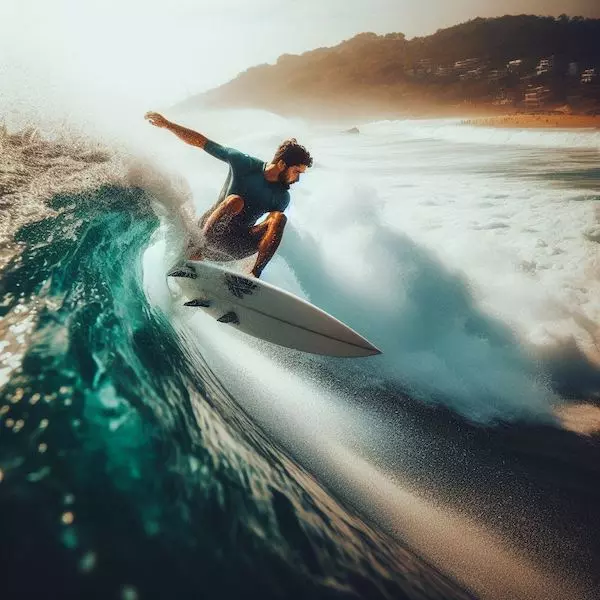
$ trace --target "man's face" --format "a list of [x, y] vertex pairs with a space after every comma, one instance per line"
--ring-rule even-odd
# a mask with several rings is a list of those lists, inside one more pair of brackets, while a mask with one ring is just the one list
[[279, 178], [280, 181], [288, 185], [291, 185], [299, 181], [301, 175], [306, 171], [307, 167], [306, 165], [294, 165], [286, 168], [280, 173]]

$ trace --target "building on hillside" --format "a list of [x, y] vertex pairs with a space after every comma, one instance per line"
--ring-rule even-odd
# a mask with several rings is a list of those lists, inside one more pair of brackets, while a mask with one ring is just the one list
[[471, 69], [465, 73], [462, 73], [458, 76], [461, 81], [465, 81], [469, 79], [480, 79], [483, 77], [484, 69], [483, 67], [478, 67], [475, 69]]
[[581, 75], [581, 84], [589, 84], [598, 82], [598, 74], [595, 68], [591, 68], [583, 71]]
[[487, 76], [489, 83], [496, 83], [503, 79], [507, 76], [507, 71], [504, 69], [493, 69], [488, 72]]
[[523, 104], [524, 103], [526, 109], [531, 110], [535, 110], [543, 108], [550, 96], [550, 88], [543, 86], [529, 87], [525, 92]]
[[482, 62], [480, 58], [468, 58], [470, 59], [465, 59], [454, 63], [454, 71], [458, 73], [464, 73], [474, 69], [480, 66]]
[[523, 67], [523, 60], [521, 59], [516, 59], [508, 62], [506, 66], [507, 70], [511, 73], [519, 73]]
[[448, 66], [438, 66], [435, 71], [435, 76], [440, 78], [453, 76], [452, 75], [454, 74], [453, 68]]

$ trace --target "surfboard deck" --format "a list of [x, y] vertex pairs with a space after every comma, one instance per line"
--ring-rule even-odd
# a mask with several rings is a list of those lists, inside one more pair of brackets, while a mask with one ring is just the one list
[[362, 357], [380, 354], [380, 350], [355, 331], [331, 315], [297, 296], [259, 279], [250, 278], [220, 265], [206, 261], [186, 261], [183, 266], [171, 269], [168, 274], [169, 287], [174, 291], [178, 291], [185, 306], [191, 309], [199, 309], [210, 315], [225, 326], [233, 327], [249, 335], [286, 347], [317, 354], [346, 357]]

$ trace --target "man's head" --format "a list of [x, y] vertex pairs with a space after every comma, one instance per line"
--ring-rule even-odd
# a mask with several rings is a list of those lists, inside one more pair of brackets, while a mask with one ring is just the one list
[[280, 171], [278, 178], [280, 182], [285, 184], [290, 185], [299, 181], [300, 175], [306, 171], [306, 169], [312, 166], [313, 160], [306, 148], [298, 143], [295, 138], [284, 141], [279, 147], [276, 152], [272, 162], [277, 166]]

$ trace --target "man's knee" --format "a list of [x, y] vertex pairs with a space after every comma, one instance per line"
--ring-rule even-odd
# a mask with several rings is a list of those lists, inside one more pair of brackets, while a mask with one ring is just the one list
[[243, 210], [244, 206], [244, 200], [241, 196], [237, 195], [230, 195], [224, 200], [224, 204], [227, 209], [227, 213], [234, 216], [239, 214]]

